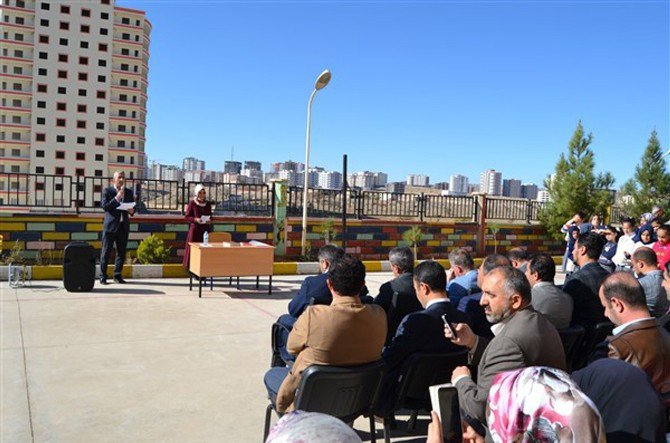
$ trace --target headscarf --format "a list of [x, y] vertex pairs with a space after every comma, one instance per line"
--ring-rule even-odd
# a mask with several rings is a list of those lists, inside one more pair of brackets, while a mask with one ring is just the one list
[[198, 195], [200, 191], [205, 189], [205, 187], [201, 184], [197, 184], [194, 189], [194, 199], [193, 199], [196, 204], [200, 206], [205, 206], [206, 202], [200, 202], [198, 199]]
[[546, 367], [529, 367], [498, 374], [495, 378], [488, 397], [487, 422], [492, 439], [496, 443], [508, 442], [523, 443], [537, 442], [584, 443], [605, 442], [605, 431], [599, 412], [592, 402], [576, 385], [564, 371]]
[[[654, 243], [654, 232], [653, 227], [649, 224], [647, 224], [642, 227], [639, 230], [634, 240], [643, 244], [644, 245], [649, 245], [653, 243]], [[646, 243], [642, 241], [642, 233], [646, 231], [650, 232], [650, 241]]]
[[299, 410], [284, 415], [275, 425], [272, 429], [265, 443], [294, 443], [298, 442], [311, 443], [323, 442], [342, 443], [360, 443], [361, 440], [353, 429], [340, 420], [332, 416], [321, 413], [299, 411]]

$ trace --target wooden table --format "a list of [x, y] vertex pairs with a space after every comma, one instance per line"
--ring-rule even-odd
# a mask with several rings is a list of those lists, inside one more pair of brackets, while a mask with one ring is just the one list
[[[199, 297], [202, 297], [202, 285], [203, 279], [217, 277], [237, 277], [239, 286], [239, 276], [256, 276], [256, 287], [259, 287], [259, 276], [269, 276], [268, 294], [272, 294], [272, 281], [274, 254], [274, 247], [257, 241], [250, 242], [224, 242], [210, 243], [206, 246], [202, 243], [190, 242], [190, 257], [189, 270], [190, 278], [188, 290], [192, 290], [192, 282], [194, 275], [199, 281]], [[213, 289], [212, 283], [209, 290]]]

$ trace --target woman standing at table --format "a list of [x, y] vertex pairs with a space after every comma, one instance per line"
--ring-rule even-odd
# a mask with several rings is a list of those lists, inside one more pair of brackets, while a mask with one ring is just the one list
[[[195, 197], [189, 203], [186, 210], [185, 219], [189, 224], [189, 229], [186, 241], [183, 261], [183, 265], [188, 271], [189, 267], [190, 247], [189, 242], [203, 242], [204, 232], [212, 232], [211, 217], [212, 213], [211, 204], [206, 198], [206, 191], [203, 185], [199, 184], [195, 188]], [[204, 221], [202, 216], [207, 216]]]

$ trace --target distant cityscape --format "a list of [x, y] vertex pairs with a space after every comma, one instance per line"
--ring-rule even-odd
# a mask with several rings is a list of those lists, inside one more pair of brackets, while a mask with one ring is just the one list
[[[415, 193], [419, 192], [444, 195], [462, 196], [483, 192], [489, 195], [535, 200], [545, 202], [549, 200], [548, 192], [533, 183], [525, 183], [515, 178], [503, 179], [502, 173], [493, 169], [487, 169], [480, 174], [478, 183], [471, 183], [467, 176], [459, 174], [451, 175], [449, 181], [430, 184], [430, 177], [422, 174], [409, 174], [405, 181], [389, 182], [387, 172], [360, 171], [348, 174], [347, 181], [349, 187], [365, 190], [375, 190], [399, 193]], [[248, 184], [269, 183], [274, 180], [284, 180], [291, 186], [303, 186], [305, 178], [305, 164], [290, 160], [270, 164], [269, 170], [263, 172], [261, 162], [249, 160], [243, 162], [234, 160], [224, 161], [223, 170], [207, 169], [205, 161], [192, 157], [183, 158], [182, 166], [162, 164], [156, 161], [149, 162], [145, 176], [150, 179], [195, 182], [218, 182]], [[331, 189], [341, 189], [343, 182], [342, 172], [329, 171], [321, 167], [315, 166], [308, 169], [308, 184], [310, 188]]]

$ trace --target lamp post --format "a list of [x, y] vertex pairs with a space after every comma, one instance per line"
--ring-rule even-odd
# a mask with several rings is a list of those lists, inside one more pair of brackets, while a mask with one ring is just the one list
[[331, 73], [326, 68], [318, 77], [315, 83], [314, 89], [310, 96], [308, 104], [306, 138], [306, 149], [305, 158], [304, 177], [303, 200], [302, 232], [301, 241], [301, 255], [304, 256], [306, 252], [307, 213], [308, 186], [309, 180], [309, 162], [310, 140], [311, 110], [313, 100], [317, 91], [323, 89], [328, 84], [331, 79]]

